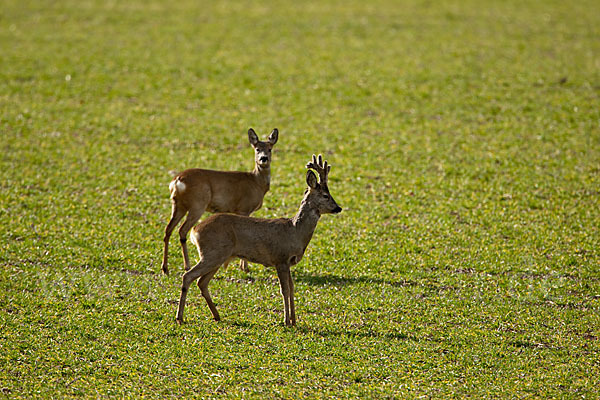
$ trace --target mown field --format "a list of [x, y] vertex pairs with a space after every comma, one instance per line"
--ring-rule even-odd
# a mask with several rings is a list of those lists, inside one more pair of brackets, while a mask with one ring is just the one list
[[[600, 19], [596, 1], [294, 1], [58, 1], [2, 0], [0, 14], [0, 397], [301, 398], [307, 397], [424, 398], [595, 398], [600, 396]], [[192, 167], [250, 171], [254, 158], [245, 132], [251, 127], [263, 138], [276, 126], [281, 133], [273, 154], [272, 187], [256, 217], [281, 217], [295, 214], [305, 188], [305, 165], [313, 153], [323, 153], [332, 165], [329, 188], [344, 212], [322, 218], [303, 261], [295, 267], [297, 328], [283, 327], [283, 308], [275, 271], [256, 264], [245, 274], [233, 264], [218, 273], [210, 287], [223, 321], [215, 323], [197, 287], [191, 286], [184, 326], [174, 324], [183, 262], [176, 235], [171, 238], [170, 277], [160, 275], [163, 230], [170, 213], [168, 186], [172, 172]]]

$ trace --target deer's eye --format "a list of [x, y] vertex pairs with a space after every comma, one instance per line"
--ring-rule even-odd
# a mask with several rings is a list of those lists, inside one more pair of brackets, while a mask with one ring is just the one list
[[323, 198], [325, 199], [329, 199], [330, 196], [326, 194], [323, 194]]

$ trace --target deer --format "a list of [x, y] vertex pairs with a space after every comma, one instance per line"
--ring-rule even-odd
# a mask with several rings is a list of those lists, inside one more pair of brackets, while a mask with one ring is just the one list
[[[278, 142], [278, 130], [274, 128], [268, 137], [267, 141], [260, 141], [255, 131], [251, 127], [248, 131], [248, 139], [255, 152], [255, 166], [252, 172], [230, 171], [218, 171], [198, 168], [188, 169], [176, 175], [169, 184], [170, 196], [172, 207], [171, 217], [165, 229], [162, 271], [165, 275], [169, 275], [168, 262], [168, 248], [171, 235], [174, 229], [187, 213], [186, 219], [180, 227], [178, 232], [184, 260], [184, 268], [187, 272], [190, 268], [190, 264], [186, 242], [189, 231], [198, 221], [205, 211], [214, 212], [225, 212], [247, 216], [262, 207], [264, 197], [270, 188], [272, 147]], [[248, 272], [247, 261], [242, 259], [240, 266], [244, 271]]]
[[[206, 301], [215, 321], [220, 321], [220, 316], [208, 290], [209, 283], [222, 264], [226, 266], [233, 258], [239, 258], [276, 269], [284, 306], [284, 325], [289, 326], [296, 326], [294, 298], [294, 286], [290, 268], [301, 261], [322, 214], [336, 214], [343, 211], [329, 192], [327, 180], [331, 166], [324, 162], [320, 154], [317, 159], [313, 154], [312, 161], [307, 164], [306, 184], [308, 185], [298, 211], [293, 218], [264, 219], [232, 214], [214, 214], [194, 227], [191, 234], [191, 240], [197, 248], [200, 258], [199, 262], [182, 276], [181, 292], [176, 317], [178, 324], [182, 324], [187, 294], [191, 284], [196, 280], [202, 295]], [[320, 175], [318, 181], [313, 169]]]

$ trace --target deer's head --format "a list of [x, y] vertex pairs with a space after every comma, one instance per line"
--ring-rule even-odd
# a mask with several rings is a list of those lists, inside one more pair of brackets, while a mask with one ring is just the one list
[[251, 127], [248, 131], [248, 135], [249, 141], [255, 151], [255, 161], [256, 165], [260, 168], [265, 169], [270, 167], [271, 159], [272, 149], [278, 139], [278, 129], [273, 129], [266, 142], [260, 141], [257, 135]]
[[[323, 159], [321, 155], [317, 157], [313, 154], [312, 161], [305, 166], [310, 169], [307, 172], [306, 180], [308, 187], [305, 199], [314, 206], [320, 214], [331, 213], [338, 213], [342, 211], [342, 209], [336, 202], [328, 190], [327, 179], [331, 167]], [[319, 181], [318, 181], [313, 169], [319, 174]]]

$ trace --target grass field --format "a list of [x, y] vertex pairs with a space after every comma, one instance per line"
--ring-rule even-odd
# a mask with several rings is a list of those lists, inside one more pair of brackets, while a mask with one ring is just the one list
[[[600, 396], [600, 18], [596, 1], [340, 1], [204, 2], [190, 1], [57, 1], [3, 0], [0, 6], [0, 390], [3, 397], [209, 397], [260, 398], [351, 397], [596, 398]], [[171, 277], [159, 274], [163, 231], [170, 214], [168, 187], [171, 171], [197, 167], [250, 171], [254, 157], [245, 133], [252, 126], [263, 139], [275, 126], [281, 132], [273, 157], [272, 187], [256, 217], [293, 216], [305, 187], [305, 165], [313, 153], [323, 153], [332, 165], [329, 187], [344, 213], [323, 216], [303, 261], [294, 268], [298, 327], [285, 329], [275, 271], [255, 264], [247, 275], [233, 265], [219, 272], [210, 286], [223, 320], [215, 324], [196, 286], [191, 287], [184, 326], [174, 324], [183, 261], [175, 234], [171, 243]]]

